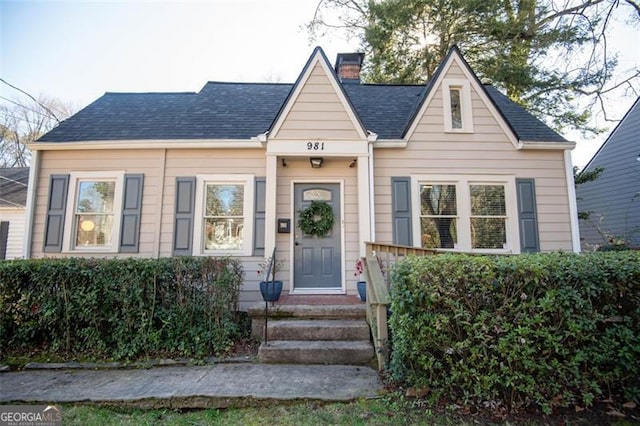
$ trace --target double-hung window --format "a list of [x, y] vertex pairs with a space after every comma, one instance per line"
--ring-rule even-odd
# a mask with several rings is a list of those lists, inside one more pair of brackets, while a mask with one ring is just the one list
[[65, 250], [77, 251], [116, 252], [118, 247], [118, 240], [122, 209], [123, 172], [80, 172], [70, 174], [70, 186], [71, 190], [67, 201], [67, 216], [64, 237], [64, 244]]
[[517, 209], [515, 197], [515, 178], [510, 176], [418, 176], [413, 178], [416, 195], [413, 199], [418, 201], [413, 207], [420, 221], [414, 228], [414, 241], [420, 241], [421, 247], [487, 252], [518, 252], [519, 238], [517, 223]]
[[253, 236], [253, 221], [254, 177], [250, 175], [204, 175], [197, 177], [196, 210], [196, 218], [194, 243], [196, 254], [222, 254], [251, 255]]

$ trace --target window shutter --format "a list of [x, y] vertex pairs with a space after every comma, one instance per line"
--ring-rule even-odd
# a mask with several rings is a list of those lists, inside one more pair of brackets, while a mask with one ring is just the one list
[[6, 259], [6, 255], [8, 242], [8, 234], [10, 222], [6, 221], [2, 221], [0, 224], [0, 260]]
[[254, 244], [253, 251], [255, 256], [264, 256], [265, 244], [265, 213], [266, 191], [266, 178], [262, 177], [256, 177], [255, 182], [255, 200], [254, 233]]
[[411, 205], [411, 181], [410, 177], [391, 177], [392, 189], [392, 216], [393, 238], [393, 243], [401, 245], [412, 246], [412, 228]]
[[534, 179], [530, 178], [518, 178], [516, 181], [518, 204], [518, 210], [519, 226], [521, 249], [522, 252], [539, 252], [540, 250], [538, 231], [536, 202], [535, 185]]
[[69, 175], [50, 175], [49, 198], [47, 206], [47, 212], [44, 237], [44, 243], [43, 252], [61, 252], [63, 241], [63, 231], [65, 219], [69, 180]]
[[120, 235], [120, 244], [119, 251], [125, 253], [135, 253], [139, 252], [139, 243], [142, 197], [144, 178], [144, 174], [126, 174], [124, 178], [123, 205]]
[[194, 210], [195, 206], [195, 201], [196, 177], [176, 177], [176, 201], [173, 252], [173, 256], [188, 256], [192, 255], [193, 249]]

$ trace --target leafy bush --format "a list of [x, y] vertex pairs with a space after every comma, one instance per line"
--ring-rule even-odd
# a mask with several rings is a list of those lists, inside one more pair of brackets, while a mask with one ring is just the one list
[[562, 253], [509, 256], [475, 256], [452, 254], [407, 259], [394, 266], [390, 326], [393, 338], [393, 349], [390, 366], [393, 377], [410, 385], [432, 389], [435, 398], [446, 396], [467, 405], [486, 406], [505, 405], [513, 409], [534, 403], [548, 413], [554, 405], [591, 404], [595, 397], [622, 391], [626, 398], [637, 401], [640, 396], [640, 252], [610, 252], [579, 255]]
[[233, 342], [239, 331], [236, 321], [236, 312], [239, 290], [243, 280], [243, 271], [239, 261], [228, 258], [199, 258], [181, 257], [158, 259], [85, 259], [80, 258], [21, 260], [0, 262], [0, 350], [29, 350], [45, 348], [52, 353], [79, 353], [116, 359], [131, 359], [150, 354], [166, 354], [174, 356], [201, 356], [225, 351]]

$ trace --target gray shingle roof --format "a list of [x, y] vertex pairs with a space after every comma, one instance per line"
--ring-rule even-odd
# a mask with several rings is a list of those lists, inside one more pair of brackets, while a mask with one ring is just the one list
[[[290, 84], [256, 83], [231, 83], [209, 82], [197, 93], [107, 93], [91, 104], [40, 138], [39, 142], [65, 142], [88, 141], [168, 139], [248, 139], [268, 131], [294, 86]], [[377, 133], [381, 139], [398, 139], [402, 137], [425, 93], [425, 85], [413, 85], [344, 84], [343, 88], [367, 130]], [[553, 142], [566, 140], [491, 86], [485, 86], [488, 94], [520, 140]]]
[[29, 167], [15, 167], [13, 168], [0, 168], [0, 206], [5, 207], [22, 207], [26, 206], [28, 184], [29, 178]]

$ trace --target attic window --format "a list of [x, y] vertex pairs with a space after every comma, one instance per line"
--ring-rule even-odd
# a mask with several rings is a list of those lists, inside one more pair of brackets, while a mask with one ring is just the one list
[[467, 80], [457, 79], [447, 79], [443, 81], [443, 104], [444, 126], [444, 131], [448, 132], [473, 133], [473, 123], [470, 84]]
[[461, 103], [460, 88], [449, 88], [450, 98], [451, 117], [452, 129], [462, 129], [462, 118]]

